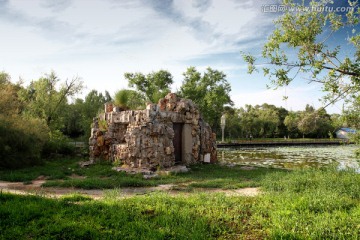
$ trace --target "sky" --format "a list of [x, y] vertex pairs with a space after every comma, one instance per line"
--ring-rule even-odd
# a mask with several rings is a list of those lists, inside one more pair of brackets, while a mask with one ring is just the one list
[[[77, 76], [81, 78], [86, 86], [80, 98], [93, 89], [103, 92], [107, 89], [112, 95], [118, 90], [129, 87], [124, 77], [124, 72], [141, 72], [145, 74], [162, 69], [170, 71], [174, 78], [173, 92], [180, 88], [183, 78], [182, 74], [190, 66], [195, 66], [201, 73], [208, 67], [223, 71], [232, 87], [231, 97], [237, 108], [248, 104], [254, 105], [266, 103], [284, 107], [290, 110], [304, 110], [306, 103], [318, 108], [323, 105], [319, 100], [323, 95], [320, 85], [310, 84], [300, 76], [290, 86], [276, 90], [267, 90], [266, 85], [270, 81], [260, 74], [247, 75], [247, 65], [242, 59], [240, 51], [250, 52], [255, 55], [260, 54], [262, 46], [274, 28], [273, 21], [280, 13], [263, 11], [270, 5], [277, 4], [277, 0], [0, 0], [0, 70], [9, 73], [14, 82], [20, 78], [27, 84], [54, 70], [63, 81]], [[330, 113], [341, 112], [341, 102], [327, 108]], [[333, 36], [333, 40], [344, 40], [346, 36]], [[288, 95], [288, 101], [283, 101], [283, 95]]]

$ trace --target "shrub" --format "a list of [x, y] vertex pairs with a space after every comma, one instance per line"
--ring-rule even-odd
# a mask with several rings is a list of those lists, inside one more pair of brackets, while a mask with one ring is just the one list
[[51, 131], [49, 135], [50, 137], [48, 142], [46, 142], [42, 151], [42, 155], [45, 157], [49, 157], [53, 154], [70, 155], [73, 155], [75, 152], [75, 147], [68, 142], [70, 142], [69, 138], [65, 136], [62, 132], [58, 130], [53, 130], [55, 131]]
[[41, 162], [41, 150], [48, 138], [48, 128], [45, 123], [38, 119], [21, 117], [17, 115], [0, 115], [0, 168], [18, 168], [37, 164]]
[[115, 93], [115, 99], [114, 97], [115, 103], [115, 105], [124, 109], [140, 109], [145, 107], [144, 97], [139, 93], [133, 90], [126, 89], [122, 89]]

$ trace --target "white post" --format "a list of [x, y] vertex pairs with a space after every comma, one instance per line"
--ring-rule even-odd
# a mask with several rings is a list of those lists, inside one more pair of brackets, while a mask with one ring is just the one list
[[220, 124], [222, 131], [222, 142], [224, 142], [224, 131], [226, 123], [226, 117], [224, 113], [221, 118], [221, 123]]
[[224, 131], [225, 127], [223, 126], [221, 126], [222, 132], [222, 142], [224, 142]]

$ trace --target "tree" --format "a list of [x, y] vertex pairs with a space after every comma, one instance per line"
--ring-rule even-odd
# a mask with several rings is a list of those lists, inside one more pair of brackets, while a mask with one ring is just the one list
[[45, 143], [48, 139], [49, 130], [44, 121], [40, 119], [32, 117], [24, 116], [21, 112], [23, 105], [19, 98], [18, 93], [22, 88], [20, 84], [14, 84], [10, 82], [10, 77], [7, 73], [1, 72], [0, 75], [0, 153], [0, 168], [17, 168], [32, 165], [39, 162], [42, 149]]
[[245, 105], [245, 108], [240, 108], [239, 111], [241, 125], [243, 129], [244, 136], [247, 138], [248, 137], [251, 135], [255, 137], [257, 137], [259, 136], [260, 128], [259, 129], [260, 124], [259, 124], [255, 108], [251, 105]]
[[245, 137], [251, 135], [254, 137], [274, 137], [279, 135], [279, 127], [283, 124], [281, 121], [281, 117], [279, 112], [279, 108], [278, 108], [273, 105], [265, 104], [253, 106], [249, 105], [245, 105], [245, 109], [243, 108], [239, 109], [240, 120], [240, 124], [243, 129], [243, 133], [245, 133]]
[[24, 113], [30, 116], [36, 117], [44, 120], [51, 130], [58, 130], [64, 127], [64, 121], [63, 114], [67, 105], [68, 98], [73, 96], [81, 91], [83, 87], [82, 82], [78, 77], [76, 77], [69, 81], [68, 80], [61, 84], [61, 85], [58, 89], [58, 85], [60, 82], [60, 80], [53, 71], [51, 73], [47, 74], [36, 81], [32, 81], [30, 85], [25, 89], [20, 92], [21, 100], [27, 105]]
[[277, 131], [278, 131], [278, 127], [280, 124], [279, 113], [276, 108], [275, 106], [266, 104], [262, 104], [264, 105], [258, 107], [257, 110], [257, 116], [259, 120], [260, 128], [259, 136], [264, 137], [274, 137]]
[[320, 108], [322, 109], [315, 110], [312, 106], [308, 105], [306, 105], [305, 111], [300, 112], [298, 115], [298, 119], [297, 128], [303, 135], [304, 138], [306, 134], [309, 137], [313, 137], [322, 138], [327, 137], [329, 136], [329, 132], [331, 132], [335, 129], [332, 128], [330, 115], [327, 114], [325, 109]]
[[20, 110], [22, 105], [18, 98], [18, 96], [17, 91], [21, 88], [19, 87], [21, 86], [12, 84], [10, 80], [10, 75], [4, 72], [0, 72], [0, 113], [6, 115], [10, 115], [17, 114]]
[[173, 78], [171, 74], [167, 71], [163, 70], [158, 70], [160, 71], [150, 73], [145, 76], [144, 74], [138, 72], [136, 73], [125, 73], [124, 76], [128, 81], [129, 87], [134, 87], [141, 93], [145, 95], [146, 101], [149, 101], [153, 103], [157, 103], [159, 99], [164, 97], [168, 93], [170, 92], [170, 87], [173, 82]]
[[299, 119], [298, 126], [299, 131], [303, 134], [303, 138], [306, 135], [313, 133], [316, 131], [316, 113], [312, 112], [313, 113], [302, 112]]
[[284, 123], [288, 130], [288, 137], [292, 136], [293, 137], [297, 137], [298, 127], [299, 120], [299, 116], [298, 114], [294, 112], [291, 112], [285, 117], [284, 122]]
[[350, 127], [360, 130], [360, 96], [358, 96], [350, 107], [346, 110], [343, 112], [345, 120], [347, 126]]
[[[275, 29], [268, 39], [267, 43], [263, 46], [262, 56], [264, 60], [269, 60], [268, 64], [273, 66], [272, 70], [266, 67], [263, 68], [264, 74], [269, 76], [271, 82], [271, 86], [275, 87], [285, 86], [291, 83], [298, 73], [306, 73], [311, 82], [317, 82], [322, 84], [324, 90], [330, 94], [325, 98], [331, 103], [341, 98], [351, 97], [357, 96], [360, 89], [360, 34], [354, 29], [359, 23], [360, 8], [358, 8], [358, 1], [348, 1], [349, 7], [352, 7], [345, 16], [341, 12], [323, 10], [330, 7], [331, 1], [325, 0], [312, 0], [307, 6], [304, 1], [283, 0], [286, 12], [275, 21]], [[331, 47], [329, 41], [332, 35], [345, 29], [348, 30], [348, 43], [353, 47], [352, 56], [343, 53], [340, 46]], [[249, 54], [243, 54], [244, 59], [248, 64], [249, 74], [258, 68], [256, 68], [257, 59]]]
[[63, 133], [70, 137], [76, 137], [83, 136], [87, 140], [90, 136], [90, 130], [93, 118], [97, 116], [99, 112], [104, 109], [104, 104], [110, 100], [111, 102], [111, 97], [106, 90], [104, 96], [100, 91], [100, 93], [96, 90], [92, 90], [85, 96], [85, 100], [81, 99], [76, 99], [74, 103], [68, 105], [64, 115], [65, 126], [62, 130]]
[[181, 87], [178, 93], [181, 97], [191, 99], [199, 108], [204, 118], [210, 125], [215, 131], [219, 129], [220, 119], [226, 105], [234, 105], [230, 97], [231, 86], [226, 79], [226, 76], [223, 72], [209, 68], [208, 67], [203, 75], [197, 71], [195, 67], [189, 67], [184, 74], [184, 80]]
[[238, 109], [230, 107], [231, 106], [228, 106], [224, 107], [224, 112], [226, 115], [226, 125], [224, 135], [226, 138], [233, 139], [239, 138], [243, 135], [241, 123]]

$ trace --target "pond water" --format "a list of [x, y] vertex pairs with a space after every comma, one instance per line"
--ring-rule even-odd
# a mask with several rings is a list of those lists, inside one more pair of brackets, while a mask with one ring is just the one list
[[335, 146], [292, 146], [270, 147], [249, 148], [243, 147], [218, 149], [218, 159], [220, 163], [227, 164], [233, 164], [271, 167], [291, 169], [296, 168], [319, 167], [331, 164], [336, 164], [339, 169], [348, 168], [346, 167], [353, 168], [360, 172], [360, 159], [356, 157], [354, 151], [359, 146], [351, 145], [345, 145]]

